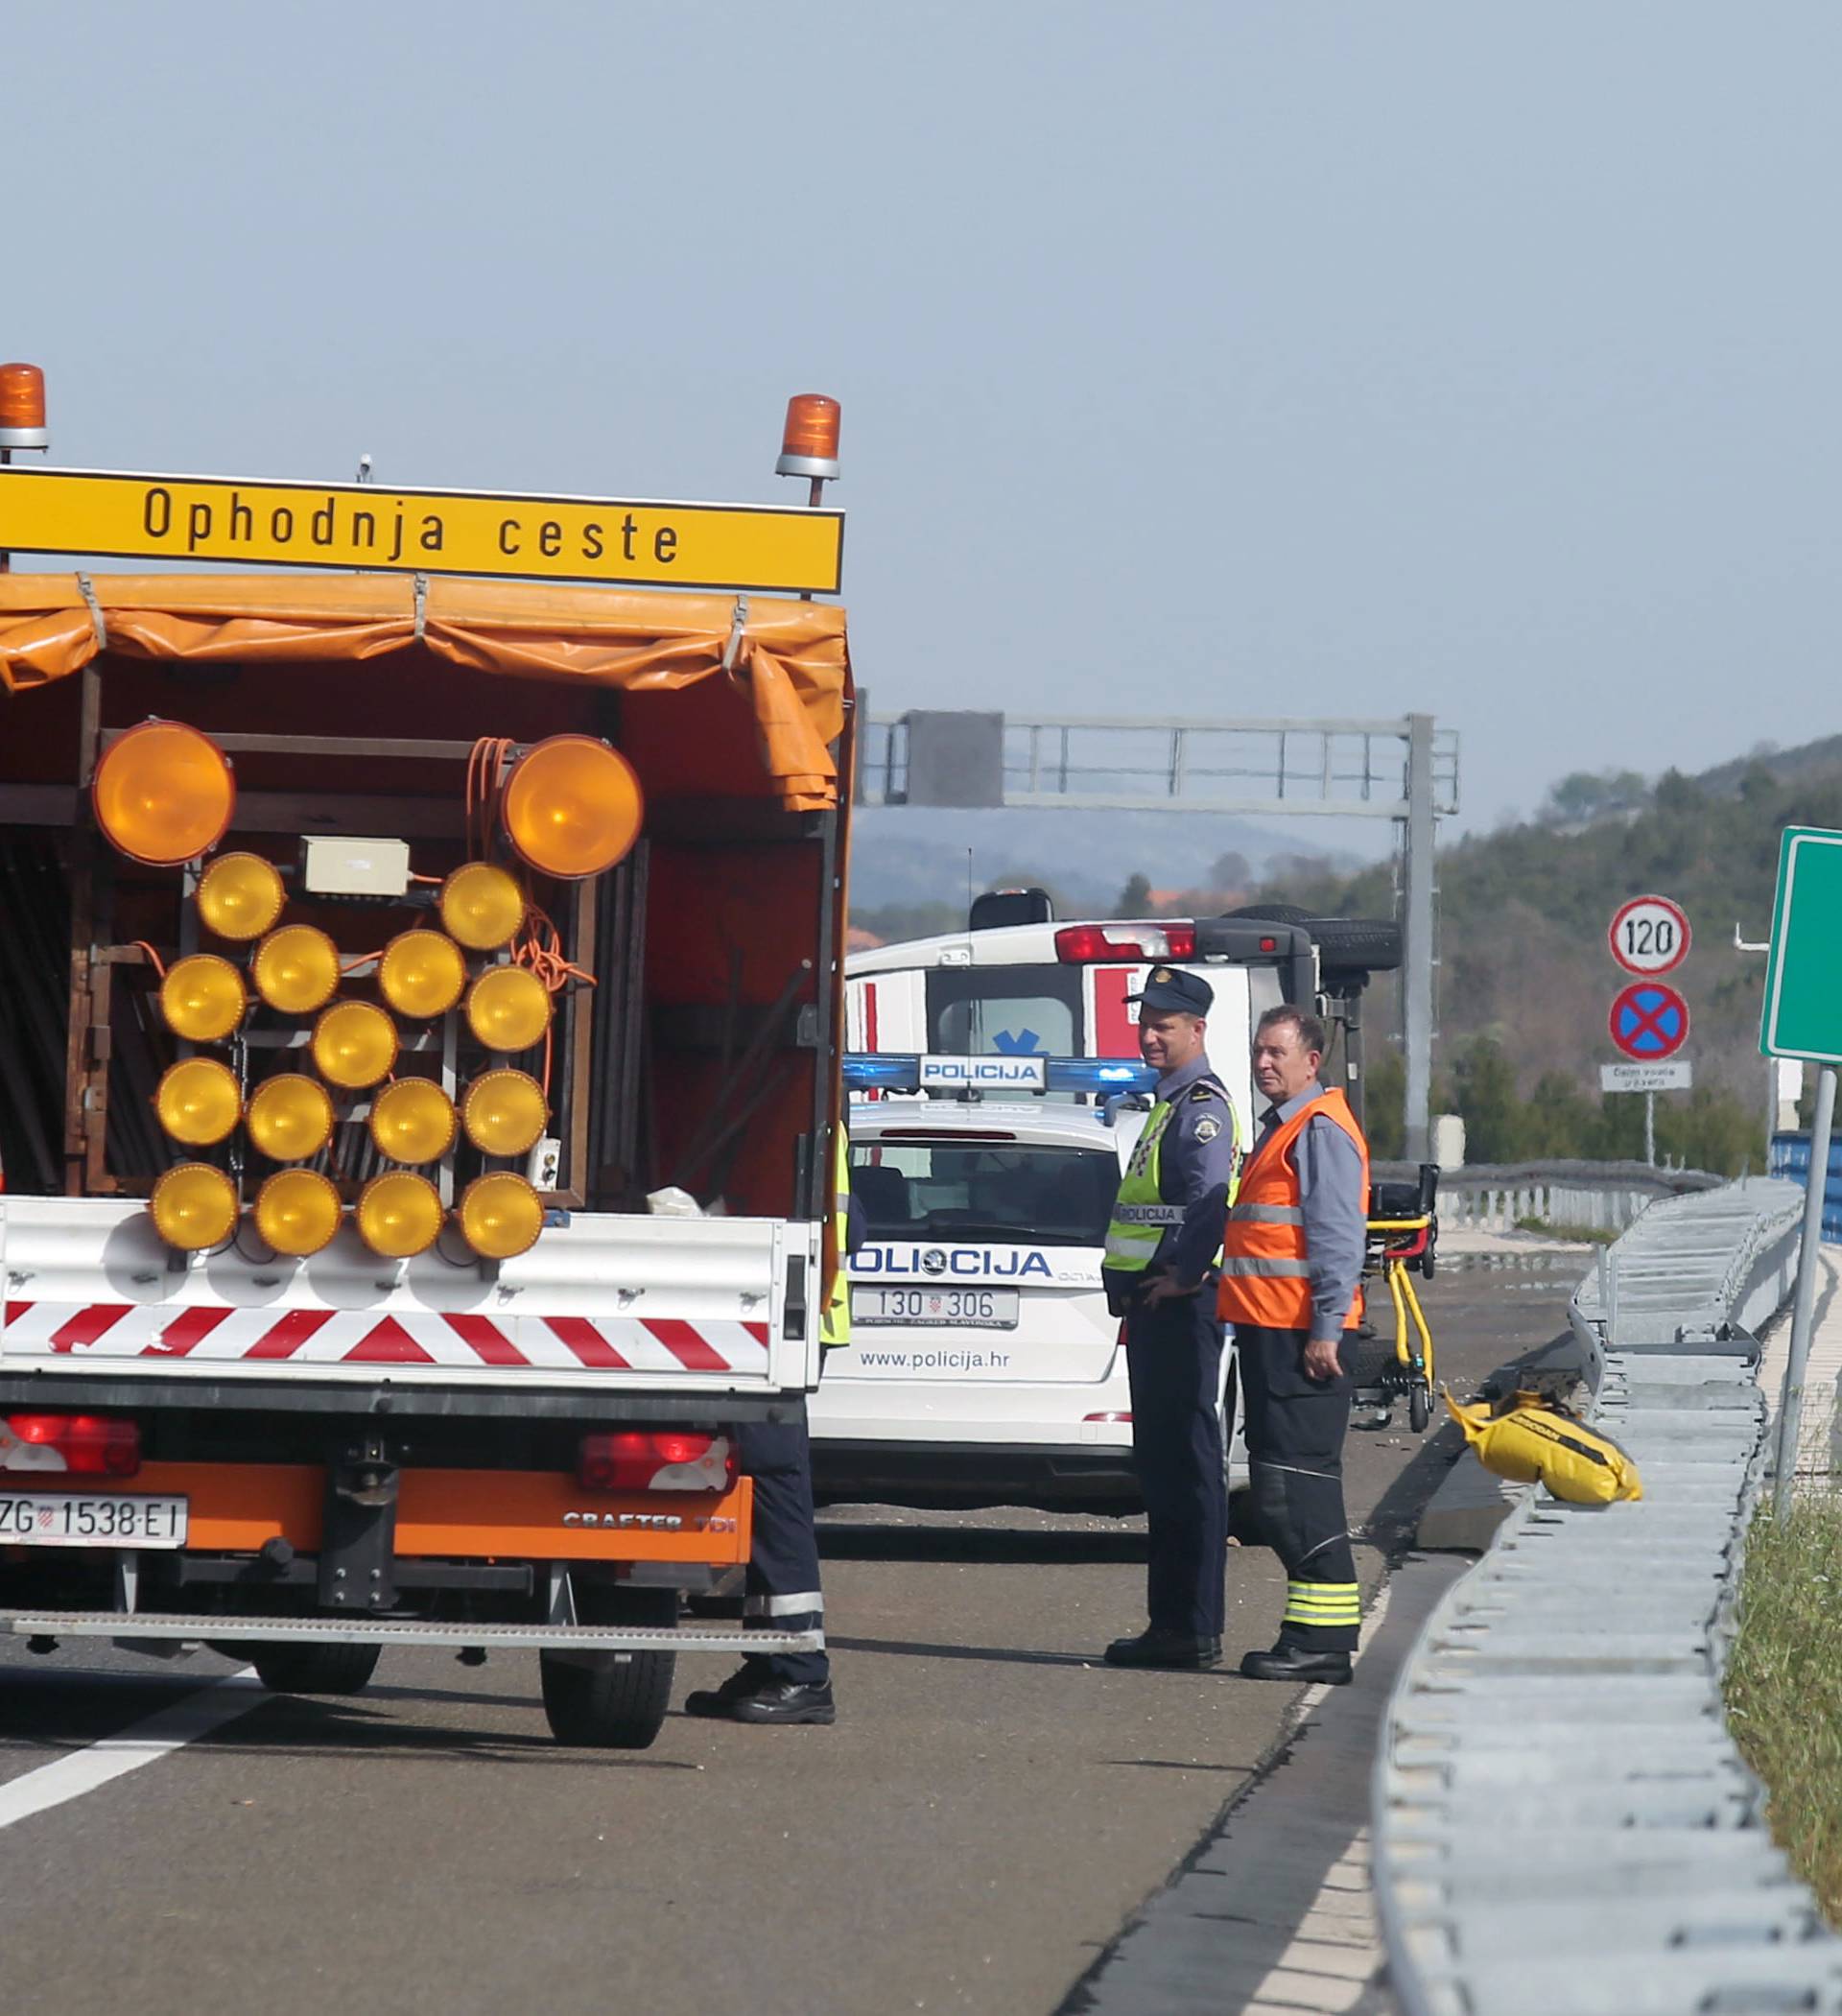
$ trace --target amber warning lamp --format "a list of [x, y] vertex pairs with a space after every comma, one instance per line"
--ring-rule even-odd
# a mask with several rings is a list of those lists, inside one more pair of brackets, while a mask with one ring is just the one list
[[838, 450], [841, 410], [838, 400], [818, 393], [802, 393], [789, 399], [780, 456], [776, 463], [776, 473], [783, 476], [805, 476], [819, 482], [838, 479], [839, 472]]
[[120, 735], [102, 755], [92, 783], [92, 800], [99, 826], [113, 847], [130, 859], [154, 866], [177, 866], [215, 848], [229, 824], [235, 801], [234, 780], [227, 756], [207, 737], [183, 723], [150, 718]]
[[49, 445], [43, 371], [30, 363], [0, 363], [0, 452], [17, 449], [46, 449]]

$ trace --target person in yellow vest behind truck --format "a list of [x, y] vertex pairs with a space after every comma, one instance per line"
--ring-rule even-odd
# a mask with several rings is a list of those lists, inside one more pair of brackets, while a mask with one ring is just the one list
[[862, 1245], [863, 1226], [861, 1210], [853, 1206], [847, 1129], [841, 1125], [838, 1132], [835, 1164], [835, 1224], [838, 1263], [820, 1325], [820, 1342], [826, 1351], [848, 1346], [851, 1341], [851, 1298], [846, 1258]]
[[[744, 1606], [744, 1627], [822, 1632], [824, 1612], [815, 1519], [809, 1431], [804, 1421], [744, 1423], [739, 1435], [739, 1465], [754, 1482], [753, 1522]], [[833, 1724], [837, 1715], [827, 1652], [821, 1650], [751, 1656], [719, 1688], [693, 1692], [686, 1699], [686, 1713], [695, 1717], [765, 1724]], [[827, 1352], [850, 1343], [849, 1283], [843, 1261], [862, 1245], [865, 1224], [850, 1195], [848, 1136], [841, 1124], [836, 1137], [834, 1200], [838, 1264], [820, 1320], [820, 1340]]]
[[1239, 1134], [1233, 1107], [1205, 1053], [1205, 1022], [1214, 991], [1199, 975], [1157, 966], [1140, 993], [1140, 1054], [1159, 1073], [1152, 1107], [1122, 1178], [1109, 1228], [1102, 1275], [1112, 1314], [1122, 1316], [1132, 1404], [1133, 1452], [1148, 1523], [1147, 1630], [1111, 1643], [1103, 1655], [1109, 1665], [1199, 1670], [1218, 1663], [1223, 1624], [1227, 1505], [1218, 1397], [1222, 1330], [1215, 1310], [1216, 1263], [1223, 1214], [1231, 1198]]
[[1287, 1600], [1276, 1645], [1245, 1654], [1240, 1671], [1250, 1679], [1347, 1683], [1358, 1636], [1359, 1600], [1342, 1490], [1342, 1455], [1354, 1386], [1349, 1354], [1362, 1309], [1360, 1284], [1369, 1182], [1368, 1147], [1344, 1095], [1318, 1082], [1327, 1032], [1316, 1015], [1289, 1007], [1267, 1010], [1258, 1025], [1252, 1051], [1252, 1079], [1265, 1105], [1225, 1224], [1217, 1311], [1234, 1327], [1253, 1495], [1263, 1538], [1280, 1556], [1287, 1575]]

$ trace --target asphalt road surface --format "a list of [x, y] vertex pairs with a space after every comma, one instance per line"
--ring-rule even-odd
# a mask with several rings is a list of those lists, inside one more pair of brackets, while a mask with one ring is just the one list
[[[48, 1659], [0, 1648], [0, 2007], [70, 2016], [246, 2011], [744, 2011], [757, 2016], [871, 2016], [918, 2009], [1051, 2016], [1137, 1907], [1280, 1748], [1294, 1693], [1233, 1675], [1114, 1672], [1097, 1662], [1106, 1639], [1143, 1624], [1143, 1541], [1136, 1523], [999, 1510], [949, 1516], [865, 1506], [825, 1515], [826, 1585], [841, 1720], [834, 1729], [760, 1729], [671, 1717], [652, 1750], [631, 1754], [563, 1749], [548, 1738], [530, 1653], [464, 1670], [446, 1652], [387, 1651], [375, 1685], [349, 1700], [270, 1697], [209, 1652], [172, 1664], [79, 1645]], [[1458, 1267], [1426, 1289], [1446, 1375], [1457, 1390], [1565, 1327], [1565, 1298], [1584, 1264], [1572, 1254], [1536, 1267]], [[1452, 1431], [1414, 1438], [1401, 1417], [1389, 1432], [1353, 1435], [1348, 1467], [1359, 1572], [1371, 1591], [1451, 1457]], [[1285, 1588], [1274, 1558], [1250, 1547], [1229, 1553], [1228, 1662], [1274, 1636]], [[675, 1696], [722, 1676], [727, 1661], [680, 1659]]]

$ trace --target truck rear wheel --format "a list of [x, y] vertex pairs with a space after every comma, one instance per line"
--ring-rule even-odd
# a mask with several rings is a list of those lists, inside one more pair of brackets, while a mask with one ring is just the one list
[[[563, 1654], [546, 1650], [539, 1653], [541, 1692], [547, 1720], [555, 1739], [570, 1745], [642, 1749], [650, 1746], [662, 1727], [670, 1700], [675, 1667], [675, 1653], [672, 1650]], [[578, 1613], [583, 1623], [668, 1628], [676, 1622], [677, 1595], [672, 1590], [615, 1591], [578, 1586]]]
[[308, 1644], [266, 1647], [253, 1649], [251, 1659], [262, 1685], [272, 1692], [301, 1695], [353, 1695], [361, 1692], [373, 1676], [382, 1648], [364, 1644]]

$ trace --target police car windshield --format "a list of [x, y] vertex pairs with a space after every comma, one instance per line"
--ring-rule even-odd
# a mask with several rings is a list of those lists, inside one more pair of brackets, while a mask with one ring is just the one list
[[1090, 1150], [1016, 1144], [941, 1143], [859, 1143], [852, 1148], [852, 1191], [865, 1217], [869, 1238], [880, 1241], [947, 1239], [1058, 1246], [1102, 1246], [1119, 1180], [1119, 1164], [1113, 1149]]

